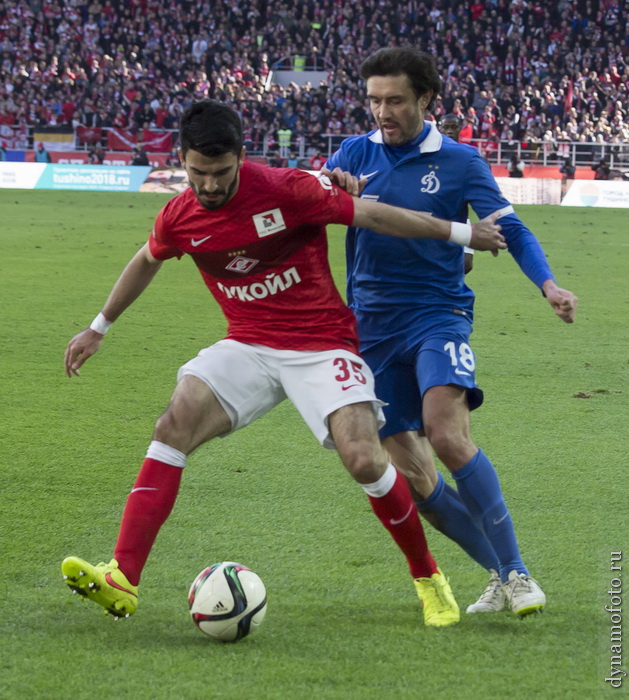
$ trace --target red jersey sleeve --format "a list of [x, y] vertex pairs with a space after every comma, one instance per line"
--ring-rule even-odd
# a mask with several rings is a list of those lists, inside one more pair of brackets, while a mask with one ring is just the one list
[[167, 204], [158, 214], [155, 221], [154, 226], [149, 238], [149, 249], [154, 258], [161, 260], [169, 259], [174, 257], [181, 258], [184, 252], [168, 244], [167, 210], [169, 208]]
[[353, 197], [332, 183], [326, 176], [318, 174], [314, 175], [305, 171], [294, 169], [288, 169], [284, 171], [290, 185], [289, 190], [292, 200], [292, 205], [304, 220], [314, 225], [342, 224], [349, 227], [352, 223], [354, 216], [354, 204]]

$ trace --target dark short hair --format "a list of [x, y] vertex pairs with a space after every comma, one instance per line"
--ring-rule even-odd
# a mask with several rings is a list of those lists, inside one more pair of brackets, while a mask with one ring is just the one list
[[360, 67], [360, 76], [364, 81], [373, 76], [396, 76], [404, 74], [408, 76], [415, 94], [418, 99], [427, 92], [433, 91], [433, 96], [427, 107], [432, 108], [436, 96], [440, 93], [442, 85], [433, 57], [429, 54], [419, 50], [407, 47], [393, 47], [380, 49], [363, 61]]
[[441, 124], [445, 121], [455, 121], [460, 125], [458, 126], [462, 126], [463, 122], [463, 118], [459, 115], [452, 113], [451, 113], [444, 115], [441, 119]]
[[207, 99], [192, 104], [183, 113], [180, 124], [180, 146], [184, 156], [190, 148], [207, 157], [214, 157], [229, 153], [240, 154], [243, 146], [243, 140], [242, 123], [237, 113], [227, 105], [215, 100]]

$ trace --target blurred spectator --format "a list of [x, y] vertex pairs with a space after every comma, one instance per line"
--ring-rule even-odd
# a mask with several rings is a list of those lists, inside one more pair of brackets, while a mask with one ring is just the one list
[[6, 148], [4, 142], [0, 142], [0, 162], [2, 161], [6, 161]]
[[327, 159], [323, 155], [322, 157], [321, 151], [318, 150], [310, 157], [309, 162], [311, 170], [319, 171], [324, 164]]
[[292, 129], [287, 126], [281, 128], [277, 130], [277, 140], [279, 148], [280, 157], [284, 159], [288, 157], [290, 151], [292, 135]]
[[605, 159], [601, 159], [599, 162], [591, 166], [591, 169], [595, 172], [594, 179], [597, 180], [610, 180], [610, 168]]
[[51, 163], [51, 157], [49, 153], [44, 146], [44, 144], [40, 142], [37, 146], [37, 149], [35, 153], [35, 161], [41, 163]]
[[181, 168], [181, 162], [177, 150], [172, 150], [170, 154], [166, 160], [166, 166], [172, 168]]
[[147, 153], [142, 145], [138, 144], [133, 149], [134, 153], [131, 160], [130, 164], [138, 166], [146, 166], [150, 165]]
[[89, 149], [89, 153], [88, 157], [89, 163], [93, 164], [102, 165], [105, 159], [105, 151], [101, 144], [93, 146]]
[[574, 165], [570, 159], [566, 158], [561, 166], [559, 170], [562, 175], [562, 181], [573, 180], [575, 176], [576, 169]]
[[285, 163], [281, 157], [278, 151], [271, 151], [267, 160], [267, 164], [271, 167], [275, 167], [279, 168], [284, 167]]
[[509, 177], [514, 178], [520, 178], [524, 177], [525, 164], [516, 153], [511, 158], [507, 167], [508, 171]]
[[462, 143], [470, 143], [474, 137], [474, 131], [473, 127], [472, 122], [469, 118], [465, 118], [461, 129], [459, 133], [459, 141]]

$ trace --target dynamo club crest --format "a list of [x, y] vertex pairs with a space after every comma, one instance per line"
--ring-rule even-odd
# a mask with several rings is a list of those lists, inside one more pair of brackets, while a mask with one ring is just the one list
[[421, 178], [421, 182], [423, 186], [420, 190], [423, 193], [434, 194], [438, 192], [440, 188], [441, 184], [434, 170], [432, 170]]

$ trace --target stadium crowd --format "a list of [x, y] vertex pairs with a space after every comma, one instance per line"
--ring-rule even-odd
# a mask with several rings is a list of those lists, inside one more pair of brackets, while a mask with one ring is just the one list
[[[489, 152], [498, 140], [512, 145], [523, 141], [561, 157], [570, 141], [618, 144], [629, 142], [629, 13], [622, 13], [621, 0], [560, 0], [551, 4], [535, 0], [409, 0], [309, 0], [297, 3], [259, 0], [6, 0], [0, 3], [0, 125], [26, 127], [70, 124], [74, 126], [173, 129], [190, 101], [212, 96], [236, 108], [243, 118], [248, 148], [275, 147], [282, 129], [292, 144], [302, 135], [313, 153], [331, 146], [322, 134], [335, 134], [334, 147], [342, 135], [367, 131], [371, 124], [357, 70], [362, 58], [381, 46], [414, 45], [435, 54], [445, 86], [433, 112], [435, 119], [452, 112], [466, 119], [461, 140], [480, 139]], [[315, 85], [264, 88], [267, 76], [276, 60], [301, 55], [304, 69], [330, 70], [328, 79]], [[584, 146], [594, 160], [602, 155]]]

